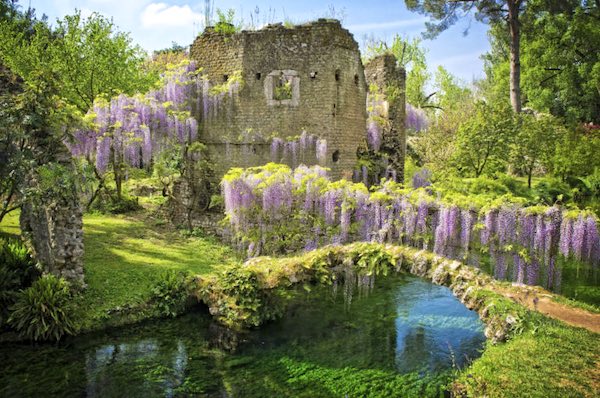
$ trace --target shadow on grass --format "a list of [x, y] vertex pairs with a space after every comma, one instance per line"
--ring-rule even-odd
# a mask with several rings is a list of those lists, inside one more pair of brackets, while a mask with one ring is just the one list
[[86, 317], [96, 318], [104, 316], [111, 309], [145, 301], [151, 294], [152, 288], [166, 270], [186, 271], [192, 274], [205, 274], [237, 261], [229, 248], [213, 240], [198, 238], [185, 238], [164, 226], [158, 227], [135, 216], [89, 215], [84, 218], [84, 241], [85, 247], [84, 264], [87, 287], [81, 300], [82, 307], [86, 310]]

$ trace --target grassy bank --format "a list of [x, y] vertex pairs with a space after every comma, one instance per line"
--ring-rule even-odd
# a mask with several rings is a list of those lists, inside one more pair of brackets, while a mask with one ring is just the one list
[[480, 358], [473, 362], [471, 366], [461, 371], [456, 383], [456, 389], [470, 396], [541, 398], [552, 397], [597, 397], [600, 393], [600, 354], [599, 335], [580, 328], [571, 327], [561, 322], [553, 320], [539, 314], [529, 313], [529, 324], [518, 334], [506, 343], [495, 345], [488, 345]]
[[[155, 309], [147, 304], [153, 288], [167, 270], [185, 271], [195, 275], [205, 274], [237, 261], [234, 252], [211, 237], [187, 237], [160, 220], [148, 217], [148, 213], [140, 212], [127, 215], [110, 215], [90, 214], [84, 216], [84, 243], [85, 247], [84, 262], [86, 289], [73, 303], [76, 308], [78, 321], [81, 331], [86, 331], [129, 323], [156, 316]], [[13, 212], [6, 217], [0, 225], [0, 232], [19, 235], [18, 212]]]

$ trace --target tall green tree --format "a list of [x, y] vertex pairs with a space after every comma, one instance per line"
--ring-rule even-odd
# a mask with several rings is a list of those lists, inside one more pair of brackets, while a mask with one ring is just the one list
[[549, 169], [552, 162], [555, 151], [557, 139], [564, 133], [565, 129], [555, 120], [550, 115], [543, 115], [535, 116], [530, 114], [522, 113], [518, 121], [518, 127], [516, 130], [516, 135], [511, 153], [511, 165], [514, 170], [527, 176], [528, 187], [531, 188], [532, 177], [536, 169], [542, 168]]
[[75, 14], [67, 16], [57, 22], [56, 28], [52, 29], [42, 21], [38, 21], [28, 30], [23, 29], [22, 17], [0, 21], [0, 54], [12, 71], [27, 80], [31, 74], [41, 69], [49, 70], [60, 83], [59, 95], [85, 113], [91, 106], [95, 98], [101, 94], [110, 97], [122, 92], [130, 94], [140, 91], [145, 91], [158, 79], [155, 74], [147, 72], [144, 63], [147, 57], [140, 47], [133, 45], [129, 35], [118, 31], [112, 21], [95, 12], [85, 19], [78, 10]]
[[510, 99], [514, 112], [521, 112], [522, 105], [521, 100], [520, 77], [521, 73], [520, 56], [521, 25], [520, 18], [526, 4], [526, 0], [405, 0], [407, 8], [429, 16], [438, 22], [426, 22], [427, 30], [425, 37], [433, 38], [454, 24], [461, 18], [472, 15], [479, 21], [492, 24], [501, 24], [505, 26], [509, 34], [510, 52]]
[[448, 111], [458, 106], [463, 107], [465, 101], [472, 101], [472, 91], [467, 87], [458, 79], [442, 66], [440, 65], [436, 71], [434, 80], [434, 85], [436, 96], [436, 103], [438, 107], [445, 111]]
[[[571, 121], [600, 123], [600, 1], [580, 1], [568, 0], [558, 3], [546, 0], [530, 0], [527, 10], [523, 15], [522, 56], [523, 71], [522, 78], [523, 105], [541, 112], [548, 112]], [[487, 93], [500, 93], [508, 88], [508, 82], [504, 77], [509, 66], [507, 38], [501, 29], [491, 28], [490, 33], [492, 48], [486, 58]]]
[[471, 175], [477, 177], [484, 174], [491, 174], [498, 171], [502, 171], [506, 168], [509, 158], [510, 150], [516, 130], [513, 112], [508, 106], [492, 105], [480, 101], [476, 106], [475, 114], [469, 119], [462, 123], [457, 132], [455, 140], [456, 149], [454, 153], [454, 163], [463, 174]]

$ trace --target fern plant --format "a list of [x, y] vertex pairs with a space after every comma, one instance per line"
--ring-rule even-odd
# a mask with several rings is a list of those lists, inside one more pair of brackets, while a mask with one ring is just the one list
[[151, 301], [154, 302], [160, 314], [167, 317], [175, 317], [183, 313], [187, 306], [190, 295], [190, 285], [188, 276], [185, 272], [167, 271], [160, 279], [153, 288]]

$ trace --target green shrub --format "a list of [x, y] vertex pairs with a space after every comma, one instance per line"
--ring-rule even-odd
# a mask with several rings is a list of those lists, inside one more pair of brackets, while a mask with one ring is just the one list
[[101, 213], [118, 214], [123, 214], [139, 210], [142, 208], [137, 197], [132, 197], [124, 195], [119, 199], [114, 198], [111, 195], [101, 194], [93, 204], [90, 210], [97, 211]]
[[534, 187], [534, 193], [536, 196], [537, 201], [547, 205], [552, 205], [558, 202], [568, 202], [571, 198], [571, 190], [568, 184], [564, 183], [557, 179], [552, 177], [544, 177]]
[[496, 176], [498, 182], [509, 189], [512, 194], [519, 197], [530, 198], [531, 194], [530, 190], [527, 186], [527, 184], [517, 178], [507, 174], [502, 173], [498, 173]]
[[217, 21], [214, 27], [215, 32], [226, 35], [232, 35], [239, 31], [240, 29], [234, 25], [235, 15], [235, 9], [229, 9], [225, 11], [218, 8], [216, 9], [217, 17]]
[[26, 246], [19, 239], [0, 239], [0, 267], [4, 267], [18, 275], [20, 288], [24, 288], [30, 286], [40, 275], [40, 273]]
[[5, 325], [9, 315], [9, 308], [15, 303], [15, 299], [19, 290], [29, 287], [35, 279], [39, 278], [39, 272], [27, 249], [20, 240], [13, 239], [0, 239], [0, 328]]
[[15, 304], [11, 307], [12, 311], [8, 322], [19, 334], [23, 338], [36, 341], [45, 340], [58, 340], [64, 335], [73, 334], [75, 329], [74, 322], [68, 305], [71, 298], [71, 294], [68, 283], [63, 278], [58, 278], [53, 275], [44, 275], [33, 283], [30, 287], [17, 293]]
[[154, 303], [162, 316], [174, 317], [183, 313], [188, 305], [190, 297], [191, 289], [189, 278], [187, 272], [167, 271], [161, 277], [152, 290], [151, 302]]
[[16, 273], [6, 267], [2, 264], [0, 264], [0, 328], [4, 326], [8, 318], [9, 312], [9, 307], [13, 305], [16, 293], [20, 287], [19, 279]]
[[[218, 320], [233, 329], [258, 326], [266, 321], [277, 319], [282, 316], [286, 307], [286, 299], [288, 294], [283, 286], [269, 288], [262, 285], [256, 271], [243, 267], [235, 266], [226, 269], [218, 275], [215, 283], [218, 287], [220, 299], [218, 304], [220, 313]], [[210, 294], [211, 286], [203, 294]]]

